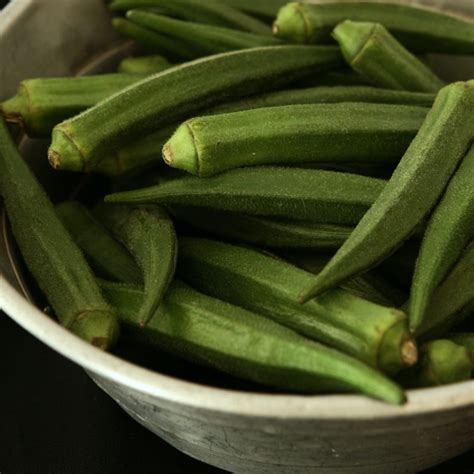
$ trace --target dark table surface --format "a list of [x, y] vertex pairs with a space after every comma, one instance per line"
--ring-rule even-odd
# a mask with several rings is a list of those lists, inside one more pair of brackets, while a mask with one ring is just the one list
[[[81, 369], [57, 354], [35, 339], [0, 312], [0, 474], [108, 474], [197, 473], [208, 474], [224, 472], [198, 462], [182, 454], [143, 428], [131, 419], [104, 393], [95, 385]], [[474, 473], [474, 451], [429, 471], [430, 474]]]

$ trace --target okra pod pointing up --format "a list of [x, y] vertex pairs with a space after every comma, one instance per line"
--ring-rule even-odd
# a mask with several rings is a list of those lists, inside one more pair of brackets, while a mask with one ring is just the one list
[[333, 35], [340, 45], [344, 56], [349, 65], [371, 83], [381, 87], [418, 92], [438, 92], [445, 84], [423, 63], [415, 56], [403, 47], [386, 29], [382, 24], [375, 23], [344, 21], [335, 28]]
[[316, 277], [312, 287], [302, 293], [301, 300], [306, 301], [374, 266], [392, 253], [406, 240], [412, 235], [416, 228], [430, 213], [442, 194], [459, 164], [468, 151], [474, 136], [474, 122], [471, 117], [474, 106], [474, 81], [453, 83], [442, 89], [418, 134], [410, 146], [384, 190], [369, 211], [365, 215], [349, 238], [322, 272]]
[[146, 28], [158, 33], [191, 45], [193, 49], [197, 49], [203, 56], [206, 55], [241, 49], [270, 45], [281, 44], [280, 40], [270, 36], [241, 31], [223, 27], [183, 21], [156, 14], [151, 12], [136, 10], [127, 11], [127, 19]]
[[269, 216], [305, 220], [316, 223], [350, 225], [356, 224], [372, 205], [385, 187], [386, 182], [378, 179], [329, 171], [263, 167], [255, 167], [230, 171], [211, 178], [203, 179], [191, 176], [176, 179], [148, 188], [114, 194], [105, 197], [107, 202], [134, 204], [144, 204], [181, 205], [215, 209], [259, 216]]
[[57, 216], [51, 202], [22, 158], [11, 138], [4, 122], [0, 117], [0, 193], [3, 197], [15, 239], [18, 244], [26, 264], [51, 305], [61, 324], [83, 339], [102, 349], [108, 349], [115, 343], [119, 330], [115, 311], [105, 301], [93, 274], [79, 249], [73, 241]]
[[401, 158], [420, 128], [429, 109], [402, 105], [358, 103], [295, 105], [257, 109], [225, 114], [199, 117], [191, 119], [182, 124], [163, 148], [163, 156], [166, 163], [172, 167], [182, 169], [196, 175], [206, 177], [234, 168], [273, 164], [292, 164], [313, 162], [328, 163], [341, 162], [345, 163], [372, 162], [396, 163]]
[[[103, 156], [123, 146], [133, 139], [137, 139], [186, 118], [204, 108], [236, 98], [281, 87], [297, 78], [339, 65], [342, 57], [336, 47], [272, 46], [238, 51], [208, 57], [176, 67], [150, 77], [104, 101], [80, 115], [57, 126], [53, 131], [53, 139], [49, 154], [50, 163], [56, 168], [77, 171], [86, 170]], [[196, 88], [196, 77], [200, 83]]]
[[153, 8], [158, 8], [169, 14], [194, 22], [203, 23], [248, 31], [259, 34], [271, 34], [270, 27], [266, 24], [255, 18], [226, 4], [220, 0], [207, 0], [203, 2], [202, 0], [113, 0], [109, 7], [113, 11], [126, 11], [134, 9]]
[[298, 2], [291, 2], [280, 10], [274, 25], [274, 32], [276, 36], [294, 43], [327, 43], [331, 41], [331, 34], [336, 25], [345, 20], [382, 23], [405, 47], [414, 52], [421, 53], [474, 54], [474, 22], [469, 20], [447, 14], [432, 9], [392, 3], [332, 1], [327, 3], [309, 4]]
[[409, 334], [406, 314], [398, 310], [379, 306], [343, 290], [335, 290], [303, 307], [297, 303], [296, 298], [300, 287], [312, 281], [312, 275], [277, 258], [246, 247], [240, 247], [206, 239], [181, 238], [178, 273], [188, 284], [207, 294], [266, 316], [285, 326], [289, 327], [301, 334], [342, 351], [390, 374], [413, 364], [417, 361], [417, 346]]
[[330, 391], [357, 392], [394, 404], [402, 404], [406, 399], [400, 387], [378, 372], [359, 361], [337, 351], [311, 341], [264, 317], [199, 293], [178, 282], [174, 282], [161, 305], [147, 326], [143, 328], [136, 316], [143, 299], [143, 292], [138, 289], [104, 283], [102, 287], [110, 302], [117, 307], [122, 322], [133, 331], [134, 337], [151, 345], [185, 358], [258, 383], [290, 391], [317, 393]]

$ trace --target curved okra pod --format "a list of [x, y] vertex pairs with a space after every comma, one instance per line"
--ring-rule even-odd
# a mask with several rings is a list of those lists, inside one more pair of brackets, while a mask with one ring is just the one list
[[31, 79], [22, 81], [15, 96], [2, 103], [0, 109], [6, 120], [20, 123], [30, 136], [49, 136], [54, 126], [69, 118], [74, 116], [112, 95], [141, 80], [145, 76], [140, 76], [125, 74], [107, 74], [94, 76]]
[[261, 167], [243, 169], [233, 170], [211, 178], [203, 179], [192, 176], [175, 179], [152, 187], [109, 195], [105, 202], [132, 204], [152, 204], [193, 206], [260, 216], [270, 216], [309, 221], [315, 223], [328, 224], [355, 225], [372, 205], [385, 187], [386, 182], [378, 179], [330, 171]]
[[442, 339], [442, 340], [431, 341], [423, 346], [420, 351], [420, 360], [417, 366], [410, 369], [399, 377], [403, 384], [409, 387], [431, 387], [457, 383], [471, 379], [472, 373], [474, 367], [470, 351], [468, 349], [449, 340]]
[[[157, 130], [173, 124], [204, 108], [236, 98], [282, 87], [296, 79], [339, 65], [341, 61], [340, 52], [335, 47], [272, 46], [236, 51], [208, 57], [173, 68], [145, 79], [72, 119], [62, 123], [53, 129], [53, 138], [49, 153], [50, 162], [55, 168], [79, 171], [86, 169], [95, 161], [134, 140], [141, 138]], [[200, 83], [196, 88], [196, 77]]]
[[152, 317], [162, 300], [174, 276], [177, 256], [177, 240], [173, 224], [164, 210], [156, 206], [139, 208], [120, 206], [109, 206], [105, 205], [99, 210], [103, 223], [109, 227], [119, 240], [123, 242], [135, 259], [143, 274], [144, 290], [144, 299], [138, 317], [141, 324], [146, 325]]
[[187, 60], [194, 59], [201, 56], [199, 52], [193, 49], [191, 45], [182, 42], [157, 33], [134, 23], [123, 18], [116, 17], [112, 19], [112, 25], [119, 34], [133, 40], [145, 50], [149, 53], [161, 54], [174, 60]]
[[148, 55], [150, 56], [128, 57], [122, 60], [119, 65], [118, 70], [119, 73], [136, 74], [148, 75], [164, 71], [172, 66], [166, 58], [160, 55]]
[[340, 45], [343, 54], [349, 65], [371, 83], [380, 87], [417, 92], [437, 92], [445, 85], [441, 79], [414, 55], [410, 52], [391, 35], [384, 26], [378, 23], [354, 22], [346, 20], [334, 29], [333, 36]]
[[126, 11], [134, 9], [157, 8], [164, 11], [168, 14], [182, 18], [189, 21], [214, 25], [268, 35], [271, 31], [268, 25], [253, 17], [226, 4], [220, 0], [207, 0], [204, 2], [201, 0], [113, 0], [109, 6], [110, 10], [115, 11]]
[[474, 122], [471, 117], [474, 106], [474, 81], [454, 83], [442, 89], [418, 134], [410, 146], [384, 190], [375, 203], [363, 218], [349, 238], [328, 265], [316, 278], [312, 286], [304, 291], [300, 299], [306, 301], [372, 267], [392, 253], [414, 232], [416, 228], [430, 213], [442, 194], [459, 164], [467, 152], [474, 136]]
[[346, 20], [381, 23], [406, 47], [413, 52], [422, 53], [474, 54], [474, 25], [472, 21], [426, 8], [390, 3], [382, 3], [351, 1], [333, 1], [314, 5], [298, 2], [291, 2], [280, 10], [274, 25], [274, 33], [278, 37], [296, 43], [327, 43], [331, 41], [331, 34], [336, 25]]
[[197, 229], [209, 232], [215, 235], [238, 241], [271, 248], [282, 248], [291, 249], [300, 248], [323, 249], [338, 249], [349, 236], [353, 229], [352, 227], [309, 223], [304, 221], [284, 220], [222, 212], [210, 209], [201, 209], [193, 207], [172, 206], [169, 210], [173, 217]]
[[416, 266], [413, 282], [409, 308], [410, 325], [413, 332], [423, 324], [424, 319], [433, 317], [427, 311], [433, 292], [445, 278], [461, 256], [468, 243], [474, 239], [474, 190], [472, 184], [474, 177], [474, 145], [464, 159], [449, 184], [443, 197], [433, 214], [427, 227]]
[[230, 169], [248, 166], [306, 163], [311, 162], [334, 163], [381, 162], [396, 163], [401, 158], [420, 128], [429, 109], [402, 105], [358, 103], [294, 105], [264, 108], [231, 113], [193, 118], [182, 124], [163, 148], [163, 158], [168, 165], [202, 177], [211, 176]]
[[281, 41], [271, 36], [264, 35], [247, 32], [224, 27], [184, 21], [145, 11], [135, 10], [127, 11], [127, 19], [139, 25], [157, 33], [188, 44], [203, 55], [213, 54], [241, 49], [279, 44], [281, 44]]
[[61, 324], [83, 339], [102, 349], [108, 349], [115, 343], [119, 330], [115, 311], [107, 304], [93, 275], [84, 258], [55, 213], [54, 207], [15, 147], [4, 121], [0, 117], [0, 193], [3, 197], [15, 239], [18, 244], [26, 264], [51, 305]]
[[365, 86], [318, 86], [309, 88], [284, 90], [259, 95], [220, 105], [209, 110], [206, 114], [228, 113], [260, 108], [294, 105], [345, 103], [349, 102], [360, 103], [389, 104], [407, 105], [425, 107], [431, 107], [435, 99], [435, 94], [391, 90]]
[[264, 317], [199, 293], [178, 282], [174, 282], [162, 303], [146, 327], [141, 327], [137, 314], [144, 297], [143, 292], [136, 288], [104, 283], [102, 287], [110, 302], [116, 307], [122, 321], [132, 332], [134, 337], [148, 344], [189, 360], [218, 369], [247, 380], [293, 392], [318, 393], [331, 391], [358, 392], [394, 404], [401, 404], [406, 400], [403, 391], [395, 383], [361, 362], [337, 351], [311, 341]]
[[101, 276], [118, 282], [140, 284], [142, 281], [142, 274], [131, 255], [120, 243], [115, 240], [109, 232], [82, 204], [72, 201], [68, 201], [56, 206], [56, 212], [75, 242], [80, 247], [91, 264]]
[[183, 238], [179, 240], [180, 249], [178, 272], [180, 278], [200, 291], [266, 316], [308, 337], [333, 347], [385, 372], [394, 373], [407, 366], [413, 365], [417, 359], [416, 345], [408, 330], [407, 319], [404, 313], [395, 309], [379, 306], [343, 290], [335, 290], [303, 307], [298, 304], [296, 299], [300, 286], [311, 281], [312, 275], [284, 261], [254, 249], [232, 245], [206, 239]]

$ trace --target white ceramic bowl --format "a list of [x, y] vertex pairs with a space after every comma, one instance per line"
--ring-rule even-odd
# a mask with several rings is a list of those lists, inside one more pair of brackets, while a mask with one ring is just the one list
[[[393, 407], [358, 396], [305, 396], [265, 394], [218, 388], [190, 382], [148, 370], [87, 345], [54, 322], [25, 298], [9, 263], [11, 259], [0, 231], [0, 307], [24, 328], [46, 344], [86, 369], [97, 384], [137, 421], [177, 448], [194, 457], [229, 471], [260, 473], [413, 473], [432, 466], [474, 447], [474, 382], [410, 392], [408, 404], [402, 407]], [[84, 62], [116, 40], [101, 0], [69, 0], [65, 3], [54, 0], [15, 0], [0, 15], [0, 100], [13, 93], [20, 79], [43, 75], [74, 74]], [[427, 0], [419, 2], [474, 15], [474, 0]]]

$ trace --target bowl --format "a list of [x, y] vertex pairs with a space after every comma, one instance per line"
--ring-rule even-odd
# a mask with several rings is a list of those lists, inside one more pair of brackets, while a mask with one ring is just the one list
[[[4, 213], [0, 211], [0, 307], [22, 327], [59, 353], [83, 367], [100, 388], [106, 392], [135, 420], [186, 454], [228, 471], [247, 473], [412, 473], [428, 468], [474, 447], [474, 382], [409, 392], [407, 405], [394, 407], [356, 395], [304, 396], [260, 392], [252, 386], [234, 384], [224, 376], [197, 371], [170, 359], [154, 371], [118, 356], [105, 353], [83, 342], [57, 324], [35, 305], [28, 286], [17, 268]], [[123, 42], [115, 36], [102, 0], [71, 0], [67, 2], [26, 0], [12, 2], [0, 15], [0, 50], [8, 58], [0, 63], [0, 100], [14, 93], [19, 80], [29, 77], [73, 74], [109, 70], [132, 46]], [[64, 174], [60, 186], [56, 175], [38, 155], [44, 156], [46, 143], [39, 141], [22, 141], [22, 152], [52, 197], [64, 195], [64, 190], [76, 177]], [[449, 72], [452, 79], [474, 71], [474, 60], [433, 57], [434, 64]], [[473, 0], [425, 0], [419, 2], [474, 17]]]

